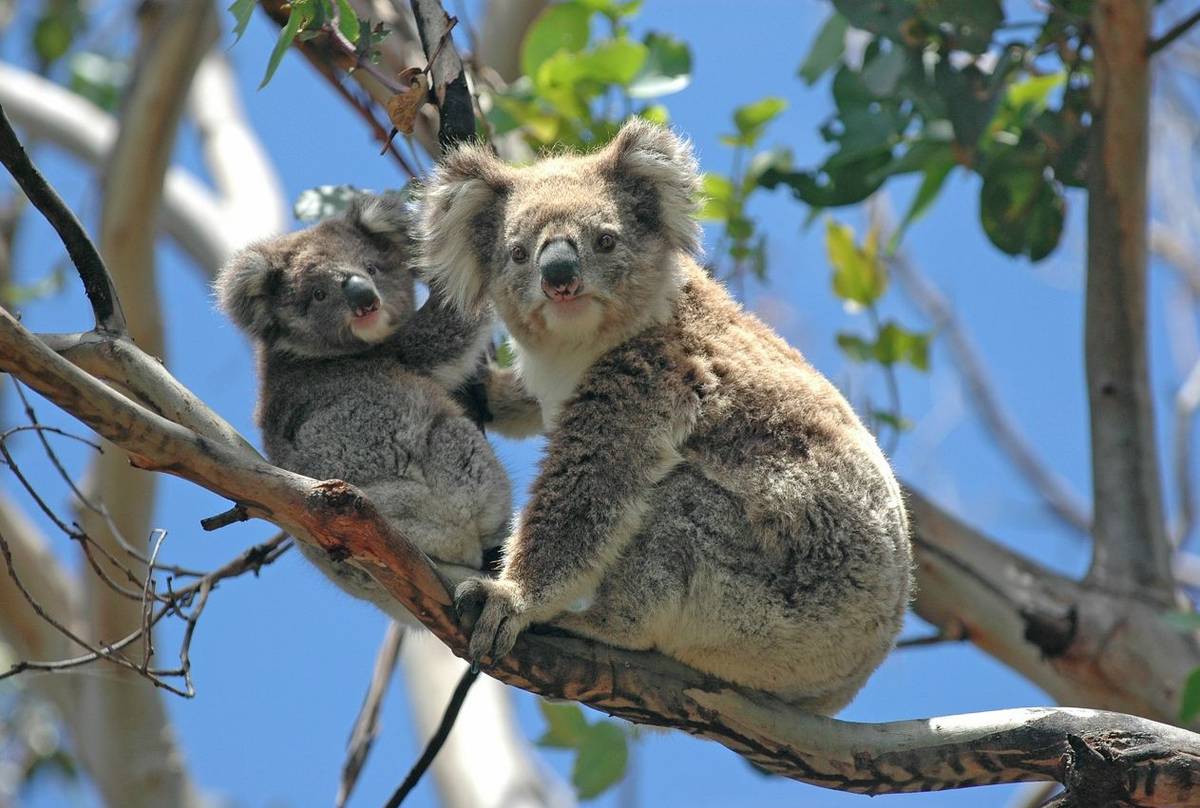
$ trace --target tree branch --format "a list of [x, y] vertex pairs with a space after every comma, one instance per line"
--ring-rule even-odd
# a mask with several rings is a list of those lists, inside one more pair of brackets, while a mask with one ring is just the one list
[[1094, 553], [1088, 579], [1100, 588], [1119, 593], [1137, 593], [1167, 605], [1174, 597], [1170, 542], [1166, 532], [1160, 488], [1145, 335], [1146, 299], [1146, 251], [1149, 67], [1145, 51], [1152, 5], [1150, 0], [1097, 0], [1093, 7], [1092, 24], [1095, 70], [1092, 100], [1093, 121], [1088, 166], [1088, 261], [1085, 330], [1086, 364], [1091, 421], [1094, 519]]
[[1146, 56], [1151, 56], [1167, 47], [1186, 33], [1200, 21], [1200, 9], [1192, 13], [1171, 27], [1161, 36], [1155, 39], [1148, 39], [1146, 47]]
[[124, 334], [126, 322], [110, 278], [98, 252], [76, 217], [32, 163], [16, 135], [2, 105], [0, 105], [0, 159], [32, 203], [45, 217], [59, 235], [79, 273], [94, 313], [97, 330]]
[[473, 140], [476, 136], [475, 118], [472, 98], [468, 87], [464, 65], [450, 38], [450, 33], [453, 23], [438, 0], [411, 0], [411, 5], [422, 45], [427, 58], [431, 63], [432, 92], [440, 115], [438, 140], [443, 152], [457, 143]]

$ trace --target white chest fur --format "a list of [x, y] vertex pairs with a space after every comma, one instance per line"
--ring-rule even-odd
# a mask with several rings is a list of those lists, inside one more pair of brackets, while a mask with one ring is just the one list
[[595, 347], [587, 348], [582, 347], [567, 351], [560, 349], [540, 350], [524, 346], [513, 340], [516, 370], [526, 388], [539, 402], [542, 410], [544, 426], [548, 432], [555, 424], [563, 404], [574, 392], [583, 376], [599, 356], [599, 352]]

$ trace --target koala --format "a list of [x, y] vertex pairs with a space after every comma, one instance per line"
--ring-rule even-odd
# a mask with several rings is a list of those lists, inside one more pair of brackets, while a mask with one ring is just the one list
[[495, 380], [512, 417], [494, 422], [498, 430], [528, 428], [529, 410], [515, 405], [522, 387], [537, 402], [548, 441], [538, 478], [507, 542], [500, 577], [465, 581], [455, 593], [461, 613], [474, 619], [468, 652], [475, 660], [502, 658], [529, 624], [547, 622], [612, 646], [661, 652], [725, 681], [768, 692], [809, 710], [829, 715], [847, 704], [892, 648], [911, 596], [912, 557], [902, 493], [873, 437], [835, 387], [762, 322], [747, 312], [695, 261], [701, 236], [693, 215], [700, 183], [690, 145], [666, 128], [633, 119], [605, 147], [589, 155], [558, 155], [524, 167], [508, 167], [482, 146], [460, 146], [437, 167], [415, 202], [421, 269], [462, 313], [477, 311], [490, 300], [509, 331], [515, 355], [514, 377]]
[[[465, 317], [444, 304], [435, 293], [417, 312], [406, 207], [397, 197], [360, 197], [345, 213], [302, 231], [254, 244], [235, 256], [220, 272], [215, 285], [220, 306], [257, 344], [260, 390], [256, 415], [268, 458], [281, 467], [318, 479], [339, 478], [358, 486], [397, 529], [435, 560], [480, 571], [486, 556], [506, 538], [511, 511], [510, 481], [483, 434], [450, 395], [476, 370], [491, 334], [491, 315], [478, 310]], [[411, 623], [411, 616], [358, 567], [301, 542], [300, 550], [343, 590]]]

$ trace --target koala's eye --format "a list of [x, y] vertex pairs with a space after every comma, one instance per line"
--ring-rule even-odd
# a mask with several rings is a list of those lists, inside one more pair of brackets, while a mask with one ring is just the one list
[[616, 239], [611, 233], [601, 233], [596, 240], [596, 245], [597, 249], [603, 252], [608, 252], [614, 249], [616, 244]]
[[318, 288], [313, 291], [313, 298], [317, 301], [323, 301], [326, 297], [326, 293], [324, 289]]
[[380, 272], [381, 270], [377, 264], [372, 263], [367, 265], [366, 269], [369, 275], [373, 276]]
[[524, 263], [528, 258], [528, 252], [522, 245], [515, 245], [511, 248], [510, 252], [512, 260], [516, 263]]

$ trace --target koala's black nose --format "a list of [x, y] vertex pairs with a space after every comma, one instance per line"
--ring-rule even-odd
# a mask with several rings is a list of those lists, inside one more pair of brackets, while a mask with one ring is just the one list
[[556, 239], [547, 243], [542, 249], [538, 257], [538, 266], [542, 276], [543, 285], [557, 291], [573, 292], [572, 286], [578, 286], [579, 258], [575, 247], [567, 239]]
[[350, 308], [357, 314], [364, 314], [377, 308], [380, 302], [374, 286], [369, 280], [357, 275], [350, 275], [342, 282], [343, 292]]

